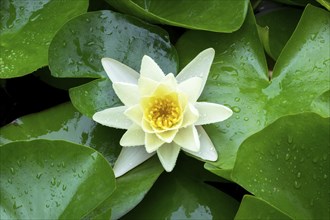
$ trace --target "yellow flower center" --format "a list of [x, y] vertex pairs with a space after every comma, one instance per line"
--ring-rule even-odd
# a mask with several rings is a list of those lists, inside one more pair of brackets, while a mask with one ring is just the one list
[[160, 97], [158, 96], [153, 96], [149, 98], [148, 107], [146, 108], [144, 113], [151, 126], [156, 129], [162, 130], [166, 130], [176, 125], [180, 118], [181, 114], [181, 109], [178, 101], [178, 97], [177, 94], [173, 93], [165, 96]]

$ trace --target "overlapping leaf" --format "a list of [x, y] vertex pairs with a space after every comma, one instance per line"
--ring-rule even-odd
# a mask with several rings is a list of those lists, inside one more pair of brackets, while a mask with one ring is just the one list
[[[57, 140], [62, 140], [92, 147], [99, 152], [113, 165], [120, 151], [119, 140], [124, 131], [99, 125], [94, 121], [78, 112], [70, 103], [66, 103], [43, 112], [25, 116], [16, 120], [12, 123], [0, 129], [0, 144], [7, 144], [13, 142], [29, 141], [38, 139]], [[149, 160], [136, 168], [117, 180], [116, 189], [114, 193], [110, 196], [92, 212], [87, 217], [89, 218], [100, 217], [101, 214], [107, 216], [112, 212], [114, 218], [119, 217], [129, 211], [141, 201], [163, 170], [162, 167], [157, 159]]]
[[32, 1], [12, 0], [3, 0], [0, 4], [0, 12], [1, 16], [0, 23], [0, 51], [0, 78], [9, 78], [21, 76], [28, 74], [48, 64], [48, 47], [57, 30], [70, 19], [85, 12], [88, 6], [88, 0], [79, 0], [62, 2], [55, 0], [36, 0]]
[[61, 218], [65, 219], [76, 218], [81, 218], [95, 208], [98, 204], [111, 195], [115, 188], [115, 178], [109, 163], [105, 160], [101, 154], [90, 148], [63, 141], [37, 140], [32, 141], [26, 141], [9, 143], [0, 147], [1, 167], [1, 180], [0, 184], [1, 192], [1, 198], [0, 213], [1, 219], [56, 219]]
[[[226, 178], [230, 178], [230, 172], [234, 164], [237, 150], [242, 142], [248, 137], [262, 129], [268, 124], [285, 115], [308, 111], [326, 112], [322, 110], [317, 110], [313, 102], [324, 93], [329, 90], [329, 68], [330, 62], [328, 49], [330, 42], [328, 35], [330, 19], [329, 12], [312, 6], [307, 6], [295, 31], [283, 50], [274, 68], [273, 77], [270, 83], [267, 78], [267, 70], [263, 51], [258, 38], [254, 19], [252, 13], [248, 14], [247, 19], [240, 30], [230, 35], [193, 31], [188, 32], [179, 40], [177, 47], [183, 66], [196, 54], [203, 49], [209, 47], [215, 47], [216, 55], [206, 87], [200, 99], [206, 101], [226, 104], [232, 108], [234, 114], [230, 119], [223, 123], [211, 125], [205, 127], [213, 142], [216, 146], [220, 155], [218, 161], [212, 165], [207, 164], [207, 168]], [[325, 106], [324, 102], [319, 106]]]
[[170, 44], [167, 33], [163, 29], [148, 24], [132, 17], [109, 11], [99, 11], [85, 14], [74, 19], [64, 25], [54, 38], [50, 45], [49, 54], [49, 65], [53, 76], [58, 77], [91, 78], [100, 78], [91, 82], [78, 87], [72, 88], [70, 92], [71, 101], [78, 110], [88, 116], [92, 115], [97, 111], [120, 104], [119, 100], [114, 93], [111, 83], [104, 71], [101, 64], [101, 58], [106, 57], [110, 57], [122, 62], [138, 71], [140, 68], [141, 60], [144, 55], [148, 55], [154, 59], [162, 68], [167, 73], [171, 72], [176, 74], [177, 68], [177, 56], [174, 47]]
[[233, 219], [234, 216], [238, 207], [238, 201], [221, 191], [205, 183], [205, 181], [223, 181], [222, 179], [206, 171], [201, 163], [196, 160], [186, 157], [179, 157], [178, 163], [175, 168], [171, 173], [164, 173], [156, 182], [153, 187], [142, 202], [134, 209], [121, 219], [206, 219]]
[[329, 138], [330, 134], [329, 127], [330, 127], [329, 118], [323, 118], [314, 113], [303, 113], [296, 115], [286, 116], [279, 119], [258, 133], [252, 136], [243, 142], [238, 152], [237, 159], [232, 175], [234, 180], [256, 196], [261, 198], [276, 207], [289, 216], [295, 219], [328, 219], [330, 211], [329, 203], [330, 201], [330, 194], [329, 190], [330, 180], [329, 161], [330, 155], [329, 151], [330, 143]]
[[118, 9], [125, 12], [153, 22], [160, 23], [193, 29], [212, 31], [217, 32], [232, 32], [238, 30], [244, 21], [248, 7], [249, 1], [246, 0], [236, 1], [234, 5], [231, 1], [223, 0], [210, 0], [198, 1], [176, 0], [107, 0], [108, 3]]

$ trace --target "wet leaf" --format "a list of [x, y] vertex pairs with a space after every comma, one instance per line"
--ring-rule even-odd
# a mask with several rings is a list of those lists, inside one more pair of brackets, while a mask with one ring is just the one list
[[323, 118], [313, 113], [303, 113], [301, 114], [282, 117], [261, 131], [252, 136], [243, 142], [238, 152], [237, 159], [232, 175], [234, 180], [250, 192], [276, 207], [289, 216], [295, 219], [325, 219], [329, 218], [330, 209], [328, 205], [330, 201], [329, 185], [330, 183], [329, 161], [330, 155], [329, 126], [330, 128], [329, 118]]
[[225, 0], [205, 0], [201, 1], [171, 0], [105, 0], [111, 5], [122, 11], [153, 22], [188, 28], [218, 32], [233, 32], [240, 28], [245, 18], [249, 1], [246, 0], [236, 1], [234, 5], [232, 2]]
[[134, 209], [121, 219], [207, 219], [233, 219], [238, 207], [238, 202], [228, 195], [212, 186], [208, 185], [205, 181], [223, 181], [222, 179], [213, 175], [204, 169], [203, 168], [203, 164], [186, 156], [182, 155], [178, 160], [178, 163], [175, 168], [171, 173], [163, 173], [154, 185], [143, 201]]
[[174, 48], [169, 41], [168, 35], [163, 29], [148, 24], [132, 17], [109, 11], [100, 11], [87, 13], [73, 19], [64, 25], [58, 32], [51, 43], [49, 51], [49, 64], [52, 75], [56, 77], [79, 78], [98, 78], [98, 79], [86, 84], [70, 89], [70, 96], [73, 104], [79, 111], [88, 116], [92, 116], [96, 112], [112, 106], [120, 105], [119, 100], [112, 89], [111, 83], [101, 65], [101, 58], [106, 57], [110, 57], [122, 62], [138, 71], [140, 68], [141, 60], [144, 55], [148, 55], [155, 59], [166, 73], [172, 72], [176, 74], [177, 66], [177, 56]]
[[12, 0], [2, 0], [0, 4], [0, 15], [1, 13], [0, 26], [1, 33], [0, 36], [0, 78], [9, 78], [21, 76], [31, 73], [41, 67], [48, 65], [48, 49], [50, 42], [59, 28], [69, 20], [74, 17], [87, 11], [88, 4], [88, 0], [79, 0], [62, 2], [57, 0], [36, 0], [32, 1]]
[[217, 51], [205, 89], [199, 100], [224, 104], [230, 107], [234, 113], [232, 117], [224, 122], [205, 126], [207, 132], [218, 150], [220, 157], [216, 163], [208, 163], [206, 167], [219, 175], [230, 179], [230, 173], [235, 161], [237, 151], [241, 143], [247, 138], [282, 116], [286, 115], [312, 111], [317, 112], [327, 112], [317, 108], [313, 101], [330, 89], [329, 76], [328, 72], [330, 63], [329, 54], [330, 40], [328, 36], [330, 19], [329, 12], [310, 5], [307, 6], [295, 31], [283, 50], [275, 65], [272, 79], [269, 83], [263, 50], [258, 39], [254, 18], [251, 12], [247, 15], [247, 19], [240, 30], [232, 34], [219, 34], [196, 31], [189, 31], [178, 41], [177, 48], [183, 66], [200, 51], [211, 46]]
[[37, 140], [24, 142], [15, 142], [9, 143], [0, 147], [1, 167], [1, 200], [0, 213], [1, 219], [58, 219], [81, 218], [92, 210], [115, 190], [115, 180], [113, 172], [108, 162], [104, 159], [102, 155], [90, 148], [63, 141]]
[[288, 219], [288, 220], [292, 218], [290, 218], [282, 212], [261, 199], [253, 196], [247, 195], [245, 196], [244, 196], [239, 208], [238, 212], [236, 213], [235, 220], [243, 220], [252, 219], [250, 220], [259, 219], [271, 219], [275, 220], [282, 219], [280, 220]]

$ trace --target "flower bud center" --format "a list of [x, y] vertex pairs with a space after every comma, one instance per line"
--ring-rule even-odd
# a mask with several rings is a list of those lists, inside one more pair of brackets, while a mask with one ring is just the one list
[[181, 109], [179, 104], [177, 95], [173, 94], [171, 94], [161, 97], [150, 97], [149, 104], [148, 108], [146, 109], [145, 114], [146, 115], [149, 122], [152, 127], [161, 130], [166, 130], [176, 125], [180, 118], [181, 114]]

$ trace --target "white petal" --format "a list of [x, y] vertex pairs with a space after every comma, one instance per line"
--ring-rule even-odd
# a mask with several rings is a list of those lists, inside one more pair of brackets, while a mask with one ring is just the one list
[[163, 80], [165, 75], [161, 69], [155, 61], [150, 57], [146, 55], [144, 57], [143, 55], [140, 72], [141, 76], [147, 77], [154, 80], [159, 82]]
[[140, 127], [135, 124], [134, 124], [125, 132], [120, 141], [120, 145], [123, 146], [128, 147], [135, 146], [144, 145], [145, 141], [145, 135], [144, 131]]
[[202, 79], [201, 88], [198, 97], [199, 97], [203, 90], [210, 70], [212, 63], [214, 58], [215, 52], [213, 48], [210, 48], [205, 50], [200, 53], [188, 64], [181, 71], [177, 76], [176, 78], [179, 83], [180, 83], [190, 78], [195, 77], [199, 77]]
[[172, 129], [174, 130], [169, 130], [162, 132], [157, 132], [155, 133], [157, 136], [159, 138], [163, 141], [167, 143], [171, 143], [173, 140], [178, 131], [178, 129]]
[[177, 81], [174, 75], [172, 74], [174, 73], [170, 73], [166, 75], [161, 83], [167, 87], [168, 89], [172, 90], [176, 90], [176, 89], [178, 85], [177, 86]]
[[214, 103], [202, 102], [196, 102], [194, 105], [198, 111], [199, 113], [199, 117], [195, 124], [196, 125], [201, 125], [213, 123], [223, 121], [229, 118], [233, 113], [231, 109], [225, 106], [218, 104]]
[[137, 85], [135, 84], [126, 83], [122, 83], [116, 82], [118, 83], [113, 83], [113, 88], [116, 94], [122, 102], [123, 104], [127, 106], [131, 106], [137, 104], [139, 101], [140, 96], [139, 93], [139, 89]]
[[156, 151], [160, 146], [164, 144], [164, 143], [165, 142], [160, 139], [154, 134], [150, 134], [146, 133], [145, 136], [145, 147], [147, 152], [150, 153]]
[[130, 170], [134, 168], [148, 159], [156, 153], [153, 153], [150, 154], [146, 152], [144, 146], [137, 146], [135, 147], [123, 147], [117, 159], [113, 168], [114, 173], [116, 178], [121, 176]]
[[182, 82], [178, 85], [179, 90], [183, 92], [188, 98], [189, 102], [193, 103], [196, 102], [200, 95], [200, 91], [202, 83], [202, 79], [198, 77], [193, 77], [189, 79]]
[[183, 148], [182, 149], [190, 154], [194, 155], [195, 156], [204, 160], [212, 161], [216, 161], [218, 157], [217, 151], [216, 150], [212, 142], [209, 137], [205, 131], [202, 127], [203, 126], [196, 126], [196, 128], [198, 132], [200, 140], [200, 150], [196, 152], [188, 150], [187, 150]]
[[139, 104], [132, 106], [128, 108], [127, 109], [124, 113], [127, 118], [128, 118], [138, 125], [142, 126], [141, 125], [143, 116], [143, 113]]
[[93, 115], [93, 120], [103, 125], [116, 128], [123, 129], [127, 129], [132, 125], [132, 121], [127, 117], [125, 116], [124, 112], [126, 111], [127, 107], [125, 106], [120, 106], [118, 107], [110, 108], [97, 112]]
[[102, 58], [101, 60], [103, 68], [104, 68], [108, 76], [113, 83], [118, 82], [123, 82], [137, 84], [137, 81], [139, 77], [139, 75], [136, 71], [124, 64], [118, 61], [111, 58]]
[[143, 119], [142, 122], [141, 126], [144, 131], [144, 132], [151, 133], [155, 133], [154, 129], [150, 126], [150, 124], [147, 120]]
[[199, 117], [199, 113], [197, 109], [191, 104], [189, 103], [186, 108], [184, 114], [183, 122], [182, 123], [182, 127], [185, 127], [193, 124], [197, 121]]
[[181, 128], [178, 132], [173, 141], [177, 144], [182, 148], [195, 152], [200, 150], [200, 142], [197, 130], [193, 125], [191, 126], [186, 127], [188, 128]]
[[146, 96], [150, 96], [155, 90], [158, 86], [159, 84], [160, 83], [156, 81], [146, 77], [141, 76], [138, 81], [138, 85], [140, 94], [141, 97]]
[[179, 146], [174, 143], [169, 143], [171, 144], [165, 144], [158, 149], [157, 152], [158, 157], [164, 168], [167, 172], [171, 172], [173, 169], [176, 163], [180, 150], [180, 146]]

